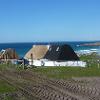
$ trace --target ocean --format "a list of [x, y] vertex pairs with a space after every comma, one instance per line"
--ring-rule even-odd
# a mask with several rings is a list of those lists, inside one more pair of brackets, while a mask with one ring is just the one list
[[40, 44], [45, 44], [43, 45], [50, 44], [68, 44], [73, 48], [75, 52], [80, 52], [88, 50], [96, 50], [100, 55], [100, 46], [80, 46], [80, 44], [90, 43], [94, 43], [98, 41], [89, 42], [85, 42], [87, 41], [81, 42], [76, 41], [74, 42], [42, 42], [38, 43], [40, 42], [25, 43], [1, 43], [0, 46], [0, 50], [8, 48], [12, 48], [16, 50], [16, 51], [20, 57], [24, 57], [25, 54], [31, 49], [33, 45]]

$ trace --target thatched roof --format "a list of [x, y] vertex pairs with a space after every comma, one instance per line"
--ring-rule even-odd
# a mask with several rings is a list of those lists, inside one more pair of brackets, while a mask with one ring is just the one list
[[18, 59], [19, 58], [15, 50], [10, 48], [3, 50], [1, 50], [0, 55], [0, 59]]
[[71, 47], [72, 46], [66, 45], [51, 45], [48, 51], [44, 57], [46, 59], [54, 61], [72, 61], [79, 60], [79, 58]]
[[43, 58], [48, 50], [48, 46], [46, 45], [33, 45], [33, 46], [28, 52], [25, 56], [24, 58], [27, 59], [32, 59], [31, 56], [32, 54], [33, 56], [33, 58], [34, 60], [41, 59]]

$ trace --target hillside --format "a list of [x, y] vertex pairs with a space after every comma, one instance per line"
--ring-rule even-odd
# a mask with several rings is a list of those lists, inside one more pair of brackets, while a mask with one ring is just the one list
[[82, 44], [79, 46], [100, 46], [100, 42], [97, 42], [93, 43], [88, 43]]

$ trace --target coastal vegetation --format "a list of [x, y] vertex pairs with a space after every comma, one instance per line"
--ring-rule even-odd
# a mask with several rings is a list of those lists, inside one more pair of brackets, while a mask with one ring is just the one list
[[[38, 73], [45, 76], [49, 78], [60, 79], [65, 79], [75, 77], [94, 77], [98, 76], [96, 77], [100, 76], [100, 69], [99, 71], [100, 68], [97, 66], [92, 67], [94, 66], [91, 64], [93, 66], [89, 67], [91, 66], [83, 68], [79, 67], [72, 67], [74, 66], [68, 67], [63, 67], [65, 66], [59, 67], [49, 67], [51, 66], [47, 67], [41, 67], [43, 68], [39, 67], [36, 67], [23, 69], [20, 65], [14, 66], [16, 65], [11, 65], [7, 66], [5, 63], [4, 65], [0, 65], [0, 69], [1, 71], [10, 69], [17, 70], [15, 71], [19, 72], [27, 70], [31, 70], [36, 73]], [[94, 65], [96, 65], [95, 63]]]
[[96, 67], [97, 68], [98, 67], [99, 69], [100, 65], [100, 55], [96, 53], [93, 53], [89, 55], [85, 55], [85, 54], [80, 56], [80, 60], [85, 61], [87, 64], [86, 68], [87, 67], [94, 67], [92, 68]]
[[[50, 85], [53, 84], [57, 90], [58, 84], [60, 81], [62, 85], [63, 83], [64, 85], [65, 79], [67, 83], [68, 82], [70, 81], [70, 85], [74, 86], [77, 82], [78, 85], [84, 83], [86, 87], [87, 82], [81, 81], [75, 81], [75, 84], [72, 82], [74, 82], [73, 79], [76, 78], [86, 78], [86, 79], [90, 77], [91, 78], [95, 77], [99, 77], [100, 75], [100, 69], [98, 64], [99, 64], [98, 60], [100, 60], [100, 56], [95, 53], [94, 53], [90, 55], [82, 55], [80, 56], [80, 60], [85, 61], [87, 62], [87, 66], [83, 68], [81, 67], [72, 67], [74, 66], [68, 67], [63, 67], [65, 66], [59, 67], [37, 67], [27, 68], [23, 69], [23, 66], [11, 64], [12, 63], [6, 63], [0, 64], [0, 98], [3, 98], [5, 100], [14, 100], [16, 97], [17, 99], [15, 100], [21, 100], [23, 99], [28, 100], [31, 98], [29, 97], [34, 98], [34, 100], [39, 100], [33, 96], [35, 95], [31, 95], [31, 97], [30, 94], [35, 93], [34, 90], [37, 91], [41, 90], [40, 93], [42, 90], [43, 89], [47, 87], [44, 87], [40, 89], [40, 86], [37, 89], [37, 84], [40, 84], [42, 86], [44, 86], [44, 84], [50, 84], [48, 85], [54, 88]], [[35, 83], [36, 86], [35, 86], [33, 90], [31, 90]], [[59, 91], [54, 89], [53, 91]], [[56, 80], [58, 80], [57, 83], [56, 82], [55, 84]], [[56, 94], [54, 95], [59, 95], [60, 94]], [[49, 82], [50, 80], [50, 83], [46, 83]], [[42, 97], [40, 96], [39, 96], [40, 98]], [[57, 96], [53, 97], [55, 98]], [[61, 88], [60, 86], [59, 89]], [[74, 91], [73, 88], [72, 90]], [[24, 95], [22, 94], [25, 93]], [[62, 86], [64, 86], [63, 84]], [[52, 91], [51, 89], [50, 91]], [[52, 96], [51, 97], [52, 99]]]
[[93, 53], [90, 55], [82, 55], [80, 56], [80, 60], [87, 62], [87, 64], [85, 68], [79, 67], [72, 67], [74, 66], [68, 67], [63, 67], [65, 66], [59, 67], [49, 67], [51, 66], [47, 67], [35, 67], [33, 66], [32, 68], [28, 68], [28, 70], [26, 66], [24, 68], [26, 69], [23, 69], [23, 66], [10, 64], [11, 63], [7, 64], [0, 64], [0, 70], [11, 69], [17, 70], [17, 71], [32, 70], [34, 72], [36, 72], [40, 74], [45, 75], [50, 78], [58, 78], [63, 79], [75, 77], [87, 77], [100, 76], [100, 70], [97, 69], [100, 69], [100, 55], [96, 54], [97, 53]]
[[90, 55], [82, 55], [80, 56], [80, 60], [87, 62], [87, 64], [85, 68], [79, 67], [72, 67], [74, 66], [70, 67], [62, 67], [64, 66], [60, 67], [50, 67], [46, 68], [48, 67], [43, 68], [39, 68], [38, 66], [38, 68], [34, 68], [33, 71], [36, 72], [41, 73], [39, 74], [45, 75], [50, 78], [64, 79], [68, 78], [77, 77], [93, 77], [100, 76], [100, 55], [97, 54], [97, 53], [93, 53]]
[[[84, 96], [85, 95], [87, 99], [88, 98], [87, 93], [89, 94], [89, 98], [93, 98], [93, 96], [98, 99], [99, 97], [95, 95], [91, 95], [90, 93], [98, 93], [97, 89], [94, 89], [91, 83], [87, 78], [96, 77], [100, 76], [100, 69], [99, 71], [98, 67], [87, 67], [83, 68], [79, 67], [57, 67], [39, 68], [33, 68], [23, 69], [21, 66], [17, 65], [18, 66], [9, 64], [7, 67], [7, 64], [4, 64], [0, 65], [0, 99], [3, 100], [40, 100], [38, 99], [44, 100], [46, 97], [58, 100], [63, 100], [60, 98], [70, 98], [67, 100], [76, 100], [81, 100], [80, 96]], [[76, 96], [72, 96], [74, 95], [72, 94], [77, 95], [78, 98], [77, 99], [76, 98]], [[94, 84], [95, 82], [96, 81], [91, 82]], [[81, 77], [81, 80], [78, 78]], [[84, 80], [85, 77], [86, 80]], [[45, 100], [49, 100], [47, 99], [45, 99]], [[66, 93], [64, 92], [67, 91]], [[84, 100], [85, 100], [85, 98], [83, 99]], [[62, 89], [62, 93], [61, 91]], [[52, 93], [52, 97], [51, 95]], [[82, 78], [83, 77], [83, 80]], [[78, 79], [75, 79], [76, 78]], [[79, 98], [78, 96], [79, 95]]]
[[98, 76], [96, 77], [100, 76], [100, 67], [99, 69], [96, 67], [88, 67], [84, 68], [76, 67], [51, 67], [47, 68], [34, 68], [33, 71], [39, 73], [43, 75], [45, 75], [50, 78], [61, 79], [65, 79], [75, 77], [94, 77]]
[[5, 81], [1, 79], [0, 80], [0, 93], [5, 93], [12, 92], [16, 91], [15, 87], [14, 87], [10, 85]]

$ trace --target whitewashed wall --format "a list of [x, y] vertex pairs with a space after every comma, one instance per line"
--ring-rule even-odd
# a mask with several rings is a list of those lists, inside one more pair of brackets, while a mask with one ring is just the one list
[[86, 62], [80, 61], [73, 61], [59, 62], [55, 61], [41, 60], [33, 60], [32, 62], [30, 58], [29, 63], [29, 65], [40, 66], [72, 66], [76, 67], [77, 66], [82, 67], [86, 67]]

